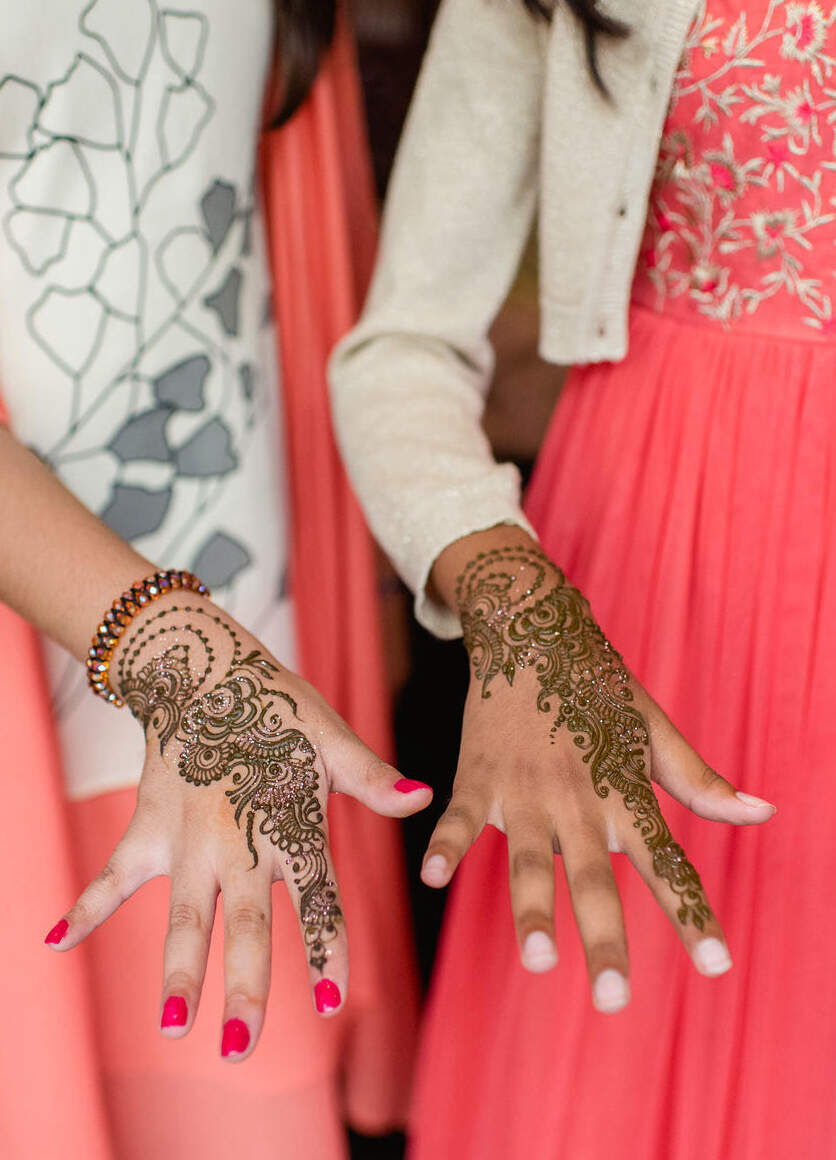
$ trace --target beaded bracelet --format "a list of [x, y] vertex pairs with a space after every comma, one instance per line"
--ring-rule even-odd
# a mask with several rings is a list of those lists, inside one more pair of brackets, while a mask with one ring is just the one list
[[92, 690], [115, 707], [122, 707], [125, 703], [109, 686], [109, 668], [113, 652], [120, 637], [140, 609], [169, 591], [179, 589], [190, 590], [202, 596], [210, 596], [209, 589], [193, 574], [187, 571], [169, 570], [156, 573], [139, 582], [113, 602], [93, 638], [86, 662], [88, 682]]

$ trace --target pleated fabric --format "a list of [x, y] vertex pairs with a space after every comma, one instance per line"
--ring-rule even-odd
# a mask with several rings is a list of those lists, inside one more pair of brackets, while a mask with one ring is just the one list
[[[136, 793], [130, 789], [67, 805], [35, 636], [10, 610], [0, 606], [0, 707], [4, 800], [0, 818], [0, 880], [5, 884], [0, 959], [7, 1029], [0, 1046], [0, 1155], [11, 1160], [170, 1160], [215, 1160], [239, 1150], [251, 1160], [282, 1160], [297, 1153], [309, 1160], [343, 1160], [343, 1116], [365, 1131], [387, 1131], [405, 1119], [416, 1029], [417, 995], [397, 826], [348, 800], [331, 801], [332, 840], [351, 943], [353, 984], [341, 1018], [324, 1022], [313, 1013], [297, 924], [283, 886], [274, 887], [273, 995], [262, 1040], [252, 1059], [238, 1068], [220, 1062], [219, 1041], [223, 993], [221, 943], [213, 944], [200, 1013], [186, 1040], [166, 1041], [157, 1031], [163, 936], [167, 920], [168, 883], [150, 882], [82, 947], [63, 957], [43, 948], [43, 933], [103, 863], [129, 820]], [[325, 366], [328, 351], [356, 316], [375, 244], [374, 205], [352, 49], [344, 26], [308, 103], [287, 129], [265, 140], [262, 169], [281, 348], [293, 520], [293, 570], [300, 669], [380, 754], [390, 750], [377, 612], [374, 551], [338, 461], [328, 417]]]
[[590, 599], [594, 613], [633, 670], [709, 764], [743, 789], [777, 803], [778, 815], [763, 828], [739, 829], [697, 819], [659, 790], [664, 812], [696, 865], [728, 936], [735, 969], [715, 981], [697, 976], [672, 928], [623, 856], [613, 858], [630, 941], [633, 1000], [624, 1013], [604, 1017], [591, 1008], [585, 964], [558, 858], [557, 910], [558, 968], [543, 977], [526, 974], [519, 965], [508, 900], [506, 839], [489, 829], [473, 849], [458, 873], [420, 1059], [412, 1160], [826, 1160], [836, 1157], [836, 945], [829, 888], [836, 879], [836, 794], [833, 778], [836, 715], [836, 343], [727, 333], [712, 323], [683, 322], [636, 307], [631, 319], [631, 352], [626, 362], [582, 368], [571, 374], [545, 441], [526, 506], [546, 549]]

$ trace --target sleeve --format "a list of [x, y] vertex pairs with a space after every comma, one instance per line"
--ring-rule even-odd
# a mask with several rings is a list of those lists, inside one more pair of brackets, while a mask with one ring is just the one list
[[506, 522], [531, 530], [520, 508], [520, 482], [515, 466], [496, 464], [480, 423], [494, 362], [488, 331], [509, 290], [533, 223], [538, 182], [539, 138], [547, 30], [529, 15], [520, 0], [443, 0], [402, 138], [385, 208], [380, 249], [370, 293], [360, 322], [335, 349], [329, 368], [336, 433], [352, 482], [376, 537], [416, 596], [416, 616], [434, 634], [450, 639], [461, 633], [457, 616], [429, 596], [427, 585], [433, 563], [446, 546], [467, 534]]

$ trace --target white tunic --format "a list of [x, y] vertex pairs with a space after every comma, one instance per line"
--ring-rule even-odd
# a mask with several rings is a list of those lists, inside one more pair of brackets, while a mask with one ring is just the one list
[[[256, 144], [272, 44], [270, 0], [197, 0], [183, 8], [139, 0], [29, 0], [3, 4], [0, 75], [0, 383], [15, 434], [39, 453], [82, 501], [159, 566], [187, 567], [201, 576], [222, 603], [284, 661], [293, 664], [291, 612], [286, 583], [287, 519], [282, 496], [284, 473], [276, 378], [276, 352], [261, 211], [254, 186]], [[47, 660], [71, 796], [79, 797], [134, 783], [140, 774], [144, 745], [137, 723], [89, 694], [79, 662], [47, 644]]]

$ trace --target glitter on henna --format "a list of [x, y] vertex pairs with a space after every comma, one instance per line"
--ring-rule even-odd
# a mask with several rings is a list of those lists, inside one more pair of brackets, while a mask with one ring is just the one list
[[[243, 828], [254, 867], [259, 861], [254, 834], [261, 834], [284, 853], [299, 895], [299, 911], [310, 965], [323, 971], [342, 913], [333, 881], [328, 876], [324, 815], [320, 800], [315, 748], [302, 731], [286, 722], [298, 719], [298, 706], [291, 696], [274, 686], [280, 668], [255, 649], [245, 656], [236, 633], [220, 618], [195, 607], [171, 607], [157, 614], [127, 640], [119, 662], [120, 689], [132, 713], [147, 728], [157, 733], [161, 754], [171, 741], [178, 745], [177, 768], [187, 782], [200, 787], [227, 780], [226, 795], [234, 809], [235, 822]], [[229, 636], [234, 655], [225, 674], [213, 684], [214, 652], [207, 634], [195, 623], [200, 615], [207, 616]], [[165, 645], [175, 632], [177, 642]]]
[[645, 754], [650, 741], [645, 721], [635, 706], [628, 670], [593, 618], [586, 599], [540, 551], [524, 547], [495, 549], [480, 554], [466, 566], [456, 583], [465, 643], [476, 679], [482, 683], [482, 698], [491, 697], [490, 684], [501, 675], [512, 686], [517, 670], [532, 669], [539, 683], [537, 709], [553, 716], [551, 736], [565, 726], [590, 768], [593, 786], [599, 797], [608, 798], [611, 789], [620, 794], [652, 857], [655, 874], [667, 881], [679, 900], [678, 919], [702, 930], [711, 913], [699, 876], [670, 832], [650, 783]]

